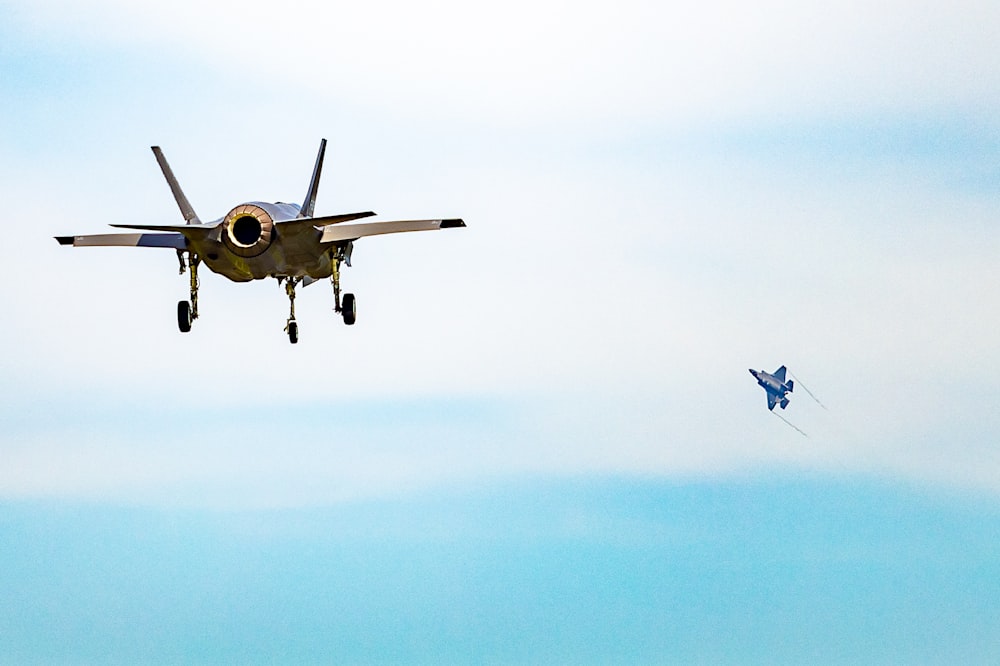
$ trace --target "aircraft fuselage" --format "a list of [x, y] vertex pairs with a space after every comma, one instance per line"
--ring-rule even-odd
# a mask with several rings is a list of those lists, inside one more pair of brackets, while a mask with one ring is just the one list
[[322, 230], [305, 220], [301, 223], [286, 223], [298, 219], [300, 208], [297, 204], [250, 202], [235, 207], [225, 216], [207, 224], [213, 228], [201, 237], [190, 235], [188, 241], [192, 250], [198, 254], [212, 271], [237, 282], [242, 282], [276, 276], [327, 278], [332, 274], [331, 244], [321, 244]]

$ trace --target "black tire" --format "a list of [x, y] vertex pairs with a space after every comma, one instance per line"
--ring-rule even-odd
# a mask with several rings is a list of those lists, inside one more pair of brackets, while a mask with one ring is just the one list
[[344, 323], [347, 325], [353, 325], [356, 320], [356, 302], [355, 295], [351, 293], [348, 293], [344, 295], [342, 306], [342, 312]]
[[288, 334], [289, 340], [291, 344], [296, 344], [298, 341], [298, 327], [296, 322], [293, 321], [288, 323]]
[[191, 331], [192, 320], [190, 303], [187, 301], [180, 301], [177, 305], [177, 319], [180, 332], [185, 333]]

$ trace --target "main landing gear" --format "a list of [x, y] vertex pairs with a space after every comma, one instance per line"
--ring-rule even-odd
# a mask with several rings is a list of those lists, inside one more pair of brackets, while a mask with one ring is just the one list
[[287, 278], [285, 285], [285, 289], [290, 301], [290, 314], [286, 324], [285, 331], [288, 335], [290, 344], [296, 344], [298, 341], [298, 327], [295, 318], [295, 288], [302, 278], [297, 277], [293, 278]]
[[340, 271], [340, 265], [343, 261], [350, 267], [350, 249], [345, 250], [339, 249], [332, 255], [332, 265], [331, 282], [334, 290], [335, 306], [335, 312], [342, 314], [343, 320], [346, 325], [353, 325], [356, 321], [356, 299], [353, 293], [348, 293], [344, 295], [343, 302], [341, 302]]
[[185, 262], [184, 250], [178, 250], [177, 254], [180, 266], [180, 274], [184, 273], [186, 268], [190, 268], [190, 301], [179, 301], [177, 305], [177, 318], [179, 330], [183, 333], [189, 332], [194, 320], [198, 318], [198, 290], [200, 283], [197, 272], [201, 259], [196, 253], [187, 252], [189, 261]]
[[[181, 275], [189, 269], [190, 281], [190, 301], [178, 301], [177, 308], [178, 329], [184, 334], [190, 331], [194, 320], [198, 318], [198, 291], [200, 284], [198, 268], [202, 260], [198, 253], [178, 249], [177, 253]], [[334, 293], [335, 311], [341, 315], [345, 325], [355, 325], [357, 315], [356, 300], [354, 293], [345, 293], [341, 299], [340, 268], [342, 263], [350, 266], [351, 243], [334, 250], [331, 254], [331, 281]], [[298, 327], [295, 315], [295, 307], [296, 287], [303, 282], [303, 277], [278, 276], [279, 285], [283, 281], [289, 301], [290, 309], [285, 329], [291, 344], [298, 343]], [[306, 278], [305, 286], [314, 280]]]

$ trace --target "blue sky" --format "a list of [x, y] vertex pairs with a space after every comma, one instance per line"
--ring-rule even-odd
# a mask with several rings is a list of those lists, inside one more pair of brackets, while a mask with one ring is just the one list
[[[656, 3], [507, 3], [501, 8], [446, 1], [418, 7], [389, 1], [316, 10], [306, 4], [179, 2], [162, 9], [105, 1], [10, 3], [0, 7], [0, 180], [8, 223], [7, 282], [0, 292], [8, 323], [0, 332], [0, 507], [5, 535], [0, 569], [25, 572], [0, 579], [26, 612], [3, 620], [15, 636], [7, 661], [231, 661], [253, 625], [267, 655], [324, 662], [323, 644], [282, 626], [349, 612], [366, 640], [328, 643], [341, 661], [605, 661], [800, 662], [818, 650], [807, 636], [820, 623], [800, 610], [832, 595], [825, 638], [845, 651], [821, 655], [831, 661], [995, 661], [996, 647], [975, 638], [990, 631], [998, 574], [990, 562], [1000, 481], [996, 285], [1000, 77], [993, 55], [1000, 10], [978, 4]], [[282, 333], [288, 302], [274, 283], [239, 285], [205, 275], [198, 324], [189, 336], [176, 333], [173, 304], [188, 292], [169, 251], [60, 248], [51, 236], [101, 232], [109, 222], [172, 223], [180, 219], [148, 147], [161, 145], [197, 212], [208, 220], [247, 200], [302, 200], [320, 137], [330, 140], [317, 212], [375, 210], [385, 219], [461, 215], [469, 228], [359, 241], [344, 286], [359, 295], [358, 326], [337, 325], [326, 284], [303, 290], [297, 302], [302, 342], [292, 348]], [[807, 438], [770, 416], [746, 369], [784, 365], [830, 409], [796, 390], [786, 416]], [[171, 572], [203, 559], [230, 573], [214, 586], [198, 567], [175, 597], [181, 609], [154, 629], [147, 623]], [[596, 546], [565, 534], [565, 513], [588, 515], [608, 501], [616, 507]], [[256, 573], [346, 599], [344, 607], [268, 585], [251, 609], [241, 592]], [[630, 633], [629, 650], [604, 633], [593, 653], [579, 647], [602, 618]], [[347, 557], [344, 577], [331, 577], [300, 551]], [[199, 636], [184, 622], [201, 608], [220, 631]], [[544, 635], [515, 618], [518, 598], [532, 604]], [[121, 639], [121, 627], [148, 626], [145, 648]], [[945, 598], [949, 635], [923, 605]], [[857, 559], [810, 561], [808, 552], [858, 552]], [[795, 639], [786, 644], [750, 619], [757, 614]], [[717, 566], [745, 544], [745, 568]], [[240, 526], [260, 523], [275, 531], [243, 538]], [[114, 614], [120, 625], [89, 623], [96, 610]], [[74, 592], [56, 608], [56, 580]], [[656, 510], [681, 501], [691, 516]], [[685, 615], [676, 634], [660, 620]], [[50, 643], [54, 625], [73, 629]], [[464, 538], [486, 522], [490, 535]], [[788, 533], [804, 519], [816, 529]], [[453, 624], [432, 621], [445, 608]]]
[[1000, 520], [993, 501], [963, 499], [892, 484], [846, 483], [819, 478], [697, 483], [607, 478], [556, 482], [536, 479], [491, 486], [303, 509], [248, 512], [163, 511], [148, 508], [43, 502], [7, 504], [0, 525], [5, 565], [0, 575], [7, 601], [0, 616], [8, 662], [279, 663], [859, 663], [990, 663], [1000, 650], [995, 602], [1000, 581], [995, 552]]

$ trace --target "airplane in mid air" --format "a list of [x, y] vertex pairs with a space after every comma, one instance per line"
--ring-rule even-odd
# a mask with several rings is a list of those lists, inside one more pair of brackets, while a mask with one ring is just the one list
[[749, 370], [760, 386], [764, 388], [767, 394], [768, 409], [773, 411], [776, 404], [780, 404], [781, 409], [785, 409], [789, 403], [786, 394], [792, 392], [794, 387], [794, 383], [791, 379], [786, 382], [786, 367], [783, 365], [772, 374], [764, 371]]
[[181, 225], [111, 224], [112, 227], [156, 233], [125, 233], [55, 237], [60, 244], [79, 247], [118, 246], [167, 248], [176, 250], [182, 275], [189, 268], [190, 280], [190, 300], [177, 303], [177, 318], [180, 332], [188, 332], [198, 315], [198, 267], [203, 262], [212, 271], [238, 283], [274, 277], [283, 284], [290, 303], [290, 312], [285, 329], [292, 344], [298, 342], [298, 325], [295, 318], [295, 289], [300, 284], [304, 287], [322, 279], [330, 278], [334, 293], [335, 311], [341, 314], [346, 326], [356, 322], [356, 300], [353, 292], [341, 296], [340, 265], [350, 266], [354, 242], [362, 237], [403, 232], [465, 227], [463, 219], [407, 220], [344, 224], [375, 215], [372, 211], [315, 217], [314, 211], [327, 141], [322, 139], [312, 175], [303, 204], [248, 202], [233, 207], [225, 216], [210, 222], [202, 222], [187, 199], [159, 147], [151, 147], [186, 223]]

